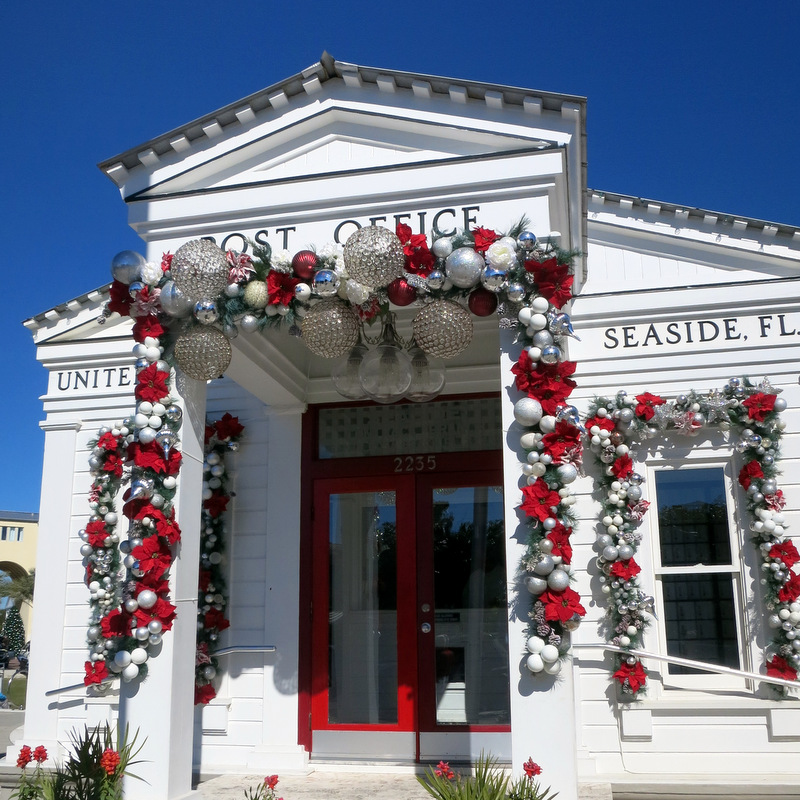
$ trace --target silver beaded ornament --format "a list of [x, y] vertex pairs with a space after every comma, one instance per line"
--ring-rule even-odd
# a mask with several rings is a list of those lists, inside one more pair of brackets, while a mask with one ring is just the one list
[[179, 247], [173, 258], [170, 269], [173, 282], [185, 296], [196, 301], [205, 298], [216, 298], [224, 292], [228, 284], [228, 276], [229, 268], [225, 255], [217, 245], [207, 239], [197, 239], [189, 242]]
[[375, 288], [386, 286], [402, 274], [405, 264], [405, 258], [402, 245], [396, 235], [387, 229], [379, 226], [367, 226], [360, 229], [349, 237], [344, 245], [343, 254], [346, 269], [350, 278], [362, 284]]
[[326, 358], [338, 358], [348, 352], [357, 343], [359, 335], [359, 320], [354, 311], [338, 297], [329, 297], [312, 306], [303, 320], [302, 329], [302, 338], [306, 345], [314, 354]]
[[470, 344], [473, 333], [473, 325], [471, 315], [464, 307], [455, 302], [447, 300], [437, 300], [423, 307], [413, 321], [413, 331], [416, 342], [425, 353], [445, 359], [453, 358], [460, 353]]
[[232, 355], [231, 344], [225, 335], [215, 327], [196, 327], [181, 334], [176, 341], [174, 351], [175, 360], [177, 365], [187, 376], [196, 380], [207, 381], [218, 377], [224, 373], [230, 363]]

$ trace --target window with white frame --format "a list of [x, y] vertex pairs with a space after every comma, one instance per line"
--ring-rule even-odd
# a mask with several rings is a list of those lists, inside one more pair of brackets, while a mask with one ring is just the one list
[[[733, 508], [731, 480], [724, 465], [688, 466], [653, 471], [657, 532], [654, 554], [656, 584], [661, 618], [658, 624], [662, 651], [669, 655], [736, 669], [747, 669], [744, 659], [742, 568], [739, 555], [740, 546]], [[671, 676], [708, 676], [712, 674], [684, 666], [666, 663], [662, 670]]]

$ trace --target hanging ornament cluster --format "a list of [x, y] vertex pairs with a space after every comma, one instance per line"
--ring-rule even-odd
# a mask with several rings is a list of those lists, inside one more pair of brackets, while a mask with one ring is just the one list
[[[796, 681], [800, 667], [800, 576], [792, 571], [800, 557], [792, 541], [785, 538], [784, 497], [776, 482], [779, 445], [784, 425], [779, 416], [787, 404], [766, 378], [755, 386], [748, 378], [734, 377], [721, 389], [702, 394], [693, 391], [669, 401], [648, 391], [631, 398], [622, 390], [613, 398], [596, 398], [591, 405], [586, 425], [591, 447], [601, 465], [602, 529], [595, 542], [603, 590], [613, 600], [607, 610], [611, 643], [630, 651], [641, 648], [643, 631], [647, 628], [654, 601], [639, 585], [640, 566], [634, 560], [641, 538], [638, 527], [650, 504], [643, 497], [643, 477], [635, 472], [629, 445], [671, 431], [694, 437], [709, 426], [731, 431], [735, 451], [746, 461], [739, 474], [739, 482], [747, 494], [747, 506], [752, 519], [750, 526], [760, 557], [765, 600], [770, 613], [768, 625], [776, 633], [766, 658], [766, 675]], [[630, 653], [617, 658], [615, 676], [624, 694], [636, 697], [646, 686], [647, 673], [639, 659]]]
[[514, 405], [515, 420], [524, 429], [520, 439], [525, 482], [521, 507], [529, 519], [528, 543], [523, 561], [525, 586], [532, 596], [526, 666], [531, 673], [558, 674], [569, 651], [568, 633], [576, 629], [585, 613], [578, 593], [570, 586], [572, 575], [570, 537], [575, 526], [574, 499], [570, 487], [582, 470], [582, 429], [577, 410], [567, 402], [576, 384], [572, 377], [577, 364], [565, 360], [565, 337], [574, 335], [568, 314], [560, 310], [572, 297], [571, 255], [538, 246], [534, 235], [525, 231], [518, 238], [517, 247], [523, 258], [523, 289], [515, 294], [523, 303], [517, 312], [519, 338], [525, 346], [512, 370], [517, 390], [525, 394]]
[[228, 453], [237, 451], [244, 429], [237, 418], [226, 413], [222, 418], [206, 425], [203, 494], [203, 507], [201, 525], [201, 547], [198, 592], [197, 641], [195, 677], [195, 704], [206, 704], [217, 695], [213, 682], [219, 671], [219, 664], [214, 655], [220, 633], [229, 627], [226, 611], [228, 600], [223, 564], [225, 548], [225, 532], [224, 515], [233, 493], [229, 490], [229, 476], [225, 462]]

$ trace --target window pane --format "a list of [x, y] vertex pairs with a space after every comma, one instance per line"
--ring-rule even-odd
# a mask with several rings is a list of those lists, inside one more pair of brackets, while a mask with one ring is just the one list
[[[667, 651], [669, 655], [688, 658], [713, 664], [740, 669], [735, 618], [733, 580], [730, 573], [691, 575], [662, 575], [666, 621]], [[673, 674], [706, 674], [689, 668], [670, 665], [668, 670]]]
[[731, 565], [731, 552], [726, 503], [726, 493], [723, 470], [719, 467], [669, 471], [663, 470], [655, 472], [655, 482], [657, 491], [661, 557], [662, 566]]

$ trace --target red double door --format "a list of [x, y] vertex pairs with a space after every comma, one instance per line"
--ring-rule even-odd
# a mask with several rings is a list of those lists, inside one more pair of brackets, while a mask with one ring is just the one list
[[[509, 683], [503, 501], [499, 470], [465, 469], [441, 472], [434, 456], [398, 459], [397, 472], [378, 476], [318, 479], [314, 483], [313, 557], [311, 654], [312, 662], [311, 724], [313, 758], [416, 760], [472, 758], [482, 749], [502, 756], [509, 743]], [[464, 454], [460, 464], [465, 467], [470, 455]]]

